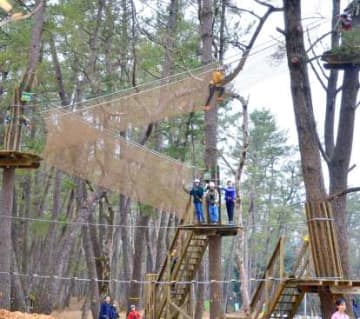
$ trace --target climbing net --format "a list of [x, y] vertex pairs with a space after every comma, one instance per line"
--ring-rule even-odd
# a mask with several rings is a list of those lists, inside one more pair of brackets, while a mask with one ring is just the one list
[[[115, 129], [119, 131], [125, 131], [127, 128], [140, 127], [166, 119], [196, 111], [201, 110], [205, 102], [207, 87], [213, 71], [213, 66], [207, 66], [192, 71], [182, 73], [156, 81], [152, 84], [148, 84], [117, 93], [96, 98], [72, 105], [72, 107], [62, 107], [64, 117], [78, 115], [99, 129]], [[47, 118], [54, 110], [50, 110], [42, 114]]]
[[90, 181], [94, 184], [120, 193], [134, 200], [168, 212], [177, 213], [180, 217], [184, 214], [188, 202], [186, 193], [182, 191], [182, 182], [191, 179], [193, 174], [193, 169], [183, 163], [127, 140], [120, 136], [120, 132], [131, 126], [139, 126], [198, 110], [203, 104], [212, 70], [202, 69], [198, 72], [168, 79], [153, 88], [146, 87], [141, 91], [116, 94], [75, 105], [73, 110], [58, 108], [44, 114], [47, 133], [47, 140], [43, 155], [46, 162], [68, 173]]

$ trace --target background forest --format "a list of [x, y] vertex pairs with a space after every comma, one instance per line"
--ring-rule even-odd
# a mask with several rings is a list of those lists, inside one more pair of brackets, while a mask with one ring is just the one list
[[[41, 113], [58, 106], [70, 106], [77, 102], [155, 81], [169, 75], [191, 70], [203, 64], [201, 23], [203, 1], [181, 0], [160, 1], [110, 0], [63, 0], [55, 1], [37, 0], [35, 4], [31, 1], [16, 1], [16, 8], [25, 12], [42, 3], [46, 8], [36, 12], [34, 17], [5, 25], [0, 30], [0, 97], [1, 105], [0, 122], [5, 124], [7, 111], [12, 102], [13, 92], [34, 57], [32, 48], [37, 30], [42, 35], [38, 39], [39, 53], [35, 69], [32, 73], [32, 101], [26, 105], [26, 115], [30, 123], [23, 133], [23, 150], [39, 153], [43, 150], [46, 132]], [[14, 201], [11, 219], [11, 241], [1, 242], [11, 253], [11, 274], [2, 272], [0, 276], [11, 276], [11, 309], [48, 313], [68, 306], [72, 298], [81, 299], [83, 315], [90, 312], [96, 317], [101, 298], [108, 293], [125, 309], [131, 296], [143, 295], [145, 273], [157, 273], [165, 258], [179, 218], [173, 215], [133, 201], [126, 197], [60, 171], [44, 162], [38, 170], [30, 171], [17, 170], [13, 189]], [[248, 145], [240, 190], [241, 198], [241, 220], [236, 219], [243, 227], [243, 239], [240, 246], [238, 237], [223, 239], [223, 304], [227, 311], [234, 311], [236, 303], [242, 305], [240, 265], [244, 265], [248, 282], [248, 295], [252, 293], [280, 236], [287, 236], [286, 264], [287, 268], [295, 258], [307, 231], [303, 205], [305, 195], [298, 147], [289, 144], [287, 132], [280, 129], [274, 116], [265, 105], [252, 105], [250, 96], [248, 103]], [[230, 70], [236, 70], [240, 59], [252, 58], [247, 49], [255, 43], [259, 23], [265, 23], [267, 11], [273, 7], [260, 1], [250, 1], [242, 8], [237, 1], [214, 0], [213, 5], [213, 60], [228, 64]], [[188, 115], [150, 124], [146, 127], [129, 129], [120, 135], [203, 170], [206, 134], [204, 112], [196, 112]], [[221, 185], [228, 179], [234, 180], [234, 170], [241, 157], [244, 140], [243, 127], [244, 115], [241, 99], [229, 99], [219, 108], [218, 134], [219, 164], [221, 168]], [[348, 199], [347, 216], [351, 255], [350, 272], [352, 278], [360, 277], [359, 218], [359, 195], [351, 194]], [[197, 284], [197, 315], [199, 319], [209, 297], [207, 255], [196, 280], [206, 282]], [[228, 89], [240, 95], [235, 85], [229, 85]], [[1, 141], [4, 134], [4, 124], [0, 128]], [[222, 219], [226, 220], [225, 208], [222, 206]], [[44, 24], [38, 26], [40, 14]]]

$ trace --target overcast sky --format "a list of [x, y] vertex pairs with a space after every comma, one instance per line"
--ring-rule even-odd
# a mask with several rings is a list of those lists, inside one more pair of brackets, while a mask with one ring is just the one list
[[[270, 109], [276, 117], [278, 123], [280, 127], [288, 131], [291, 144], [297, 144], [297, 137], [291, 97], [288, 70], [285, 59], [278, 66], [271, 62], [270, 56], [274, 50], [273, 48], [265, 49], [264, 48], [272, 45], [276, 46], [276, 39], [281, 39], [281, 34], [274, 29], [283, 26], [283, 18], [281, 13], [272, 15], [271, 21], [267, 21], [266, 30], [258, 40], [255, 47], [255, 54], [251, 56], [243, 71], [236, 80], [236, 87], [243, 96], [250, 96], [250, 110], [257, 107], [264, 107]], [[330, 26], [330, 6], [328, 1], [303, 1], [304, 5], [303, 12], [303, 25], [308, 27], [313, 38], [329, 31]], [[312, 87], [313, 105], [315, 112], [319, 134], [322, 140], [323, 134], [323, 127], [325, 108], [325, 96], [324, 92], [312, 73], [311, 79]], [[360, 186], [360, 130], [359, 125], [356, 121], [355, 128], [355, 132], [351, 165], [355, 164], [358, 166], [349, 174], [349, 186]], [[348, 1], [343, 1], [343, 6], [347, 5]], [[326, 169], [325, 164], [322, 168]], [[358, 112], [356, 118], [358, 121]]]

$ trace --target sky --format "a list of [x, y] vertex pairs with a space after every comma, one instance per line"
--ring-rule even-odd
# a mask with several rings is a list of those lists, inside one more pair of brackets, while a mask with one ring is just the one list
[[[278, 124], [281, 129], [285, 129], [288, 133], [289, 139], [289, 143], [297, 145], [297, 136], [292, 102], [287, 64], [285, 58], [279, 63], [274, 63], [270, 57], [278, 40], [282, 41], [282, 35], [276, 31], [276, 27], [282, 28], [283, 20], [281, 13], [273, 15], [267, 23], [264, 31], [255, 45], [255, 54], [251, 55], [243, 70], [238, 77], [234, 84], [238, 92], [243, 96], [250, 97], [249, 110], [257, 108], [268, 108], [274, 114]], [[310, 31], [311, 37], [315, 38], [330, 30], [330, 8], [329, 1], [303, 1], [304, 5], [303, 10], [303, 26], [308, 27]], [[324, 136], [323, 129], [325, 106], [325, 93], [312, 72], [310, 72], [310, 78], [312, 86], [313, 106], [317, 123], [320, 139]], [[357, 166], [353, 169], [349, 175], [349, 186], [360, 186], [360, 127], [356, 121], [351, 165], [356, 164]], [[326, 165], [323, 165], [325, 179], [327, 178]], [[273, 45], [274, 47], [267, 49], [263, 48]], [[343, 1], [344, 7], [349, 1]], [[358, 112], [355, 119], [358, 120]]]

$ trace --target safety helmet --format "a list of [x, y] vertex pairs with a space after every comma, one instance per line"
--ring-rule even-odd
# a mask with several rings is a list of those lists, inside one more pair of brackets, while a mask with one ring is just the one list
[[200, 183], [200, 180], [196, 178], [195, 180], [194, 178], [194, 183]]

